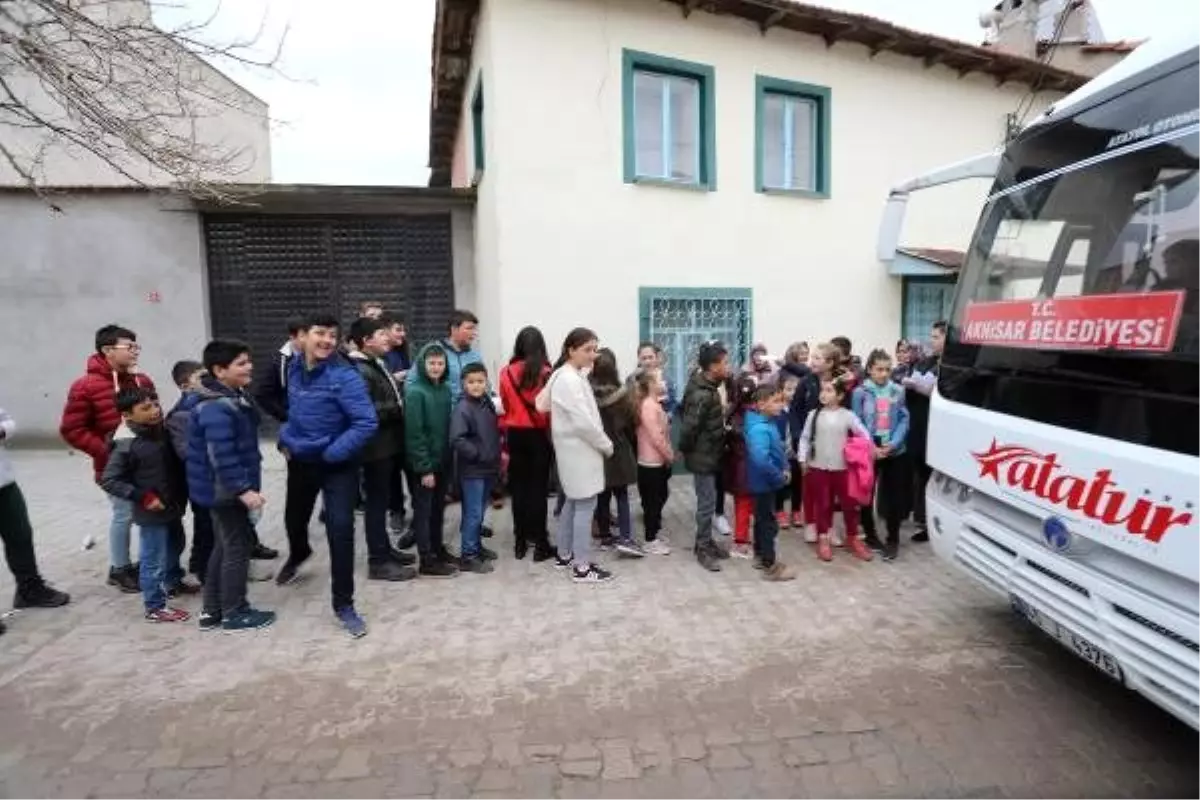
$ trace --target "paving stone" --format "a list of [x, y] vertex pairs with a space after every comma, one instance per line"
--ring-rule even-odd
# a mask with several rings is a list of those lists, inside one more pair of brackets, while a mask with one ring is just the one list
[[516, 784], [516, 778], [514, 773], [511, 769], [487, 768], [482, 771], [479, 779], [476, 783], [474, 789], [476, 793], [482, 791], [500, 791], [512, 789]]
[[562, 752], [563, 748], [561, 744], [529, 744], [522, 746], [522, 750], [526, 758], [535, 762], [551, 761], [557, 759]]
[[362, 748], [348, 748], [343, 753], [335, 765], [324, 777], [329, 781], [337, 781], [367, 778], [372, 774], [369, 762], [371, 754], [369, 750]]
[[477, 767], [482, 765], [487, 759], [487, 753], [482, 750], [456, 750], [448, 753], [447, 757], [450, 764], [457, 768]]
[[587, 741], [577, 742], [568, 743], [561, 754], [561, 758], [565, 761], [573, 761], [597, 758], [601, 755], [600, 751], [594, 743]]
[[582, 760], [564, 761], [560, 762], [560, 770], [563, 776], [578, 778], [596, 778], [601, 772], [602, 764], [599, 759]]
[[709, 770], [743, 769], [751, 766], [750, 762], [736, 747], [715, 747], [710, 750], [708, 761]]
[[708, 753], [707, 748], [704, 743], [703, 737], [695, 733], [688, 733], [674, 737], [674, 752], [675, 758], [684, 760], [697, 761], [704, 759]]

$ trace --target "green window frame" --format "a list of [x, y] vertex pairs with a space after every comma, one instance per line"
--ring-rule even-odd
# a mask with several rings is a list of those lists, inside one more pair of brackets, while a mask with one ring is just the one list
[[[715, 72], [711, 66], [628, 49], [624, 49], [622, 59], [622, 87], [623, 159], [624, 182], [709, 191], [716, 190], [715, 109]], [[659, 164], [639, 163], [637, 97], [639, 75], [644, 79], [660, 78], [661, 107], [653, 112], [657, 115], [644, 123], [649, 126], [656, 124], [660, 138]], [[689, 173], [674, 178], [673, 159], [680, 155], [675, 151], [688, 143], [679, 141], [679, 133], [686, 133], [688, 122], [677, 119], [680, 105], [672, 101], [688, 101], [687, 94], [695, 87], [694, 160]], [[653, 137], [654, 127], [641, 137], [643, 141]]]
[[471, 102], [472, 149], [473, 157], [473, 182], [477, 184], [485, 168], [484, 96], [482, 74], [476, 80]]
[[[755, 190], [760, 193], [827, 199], [831, 194], [831, 137], [832, 93], [828, 87], [760, 75], [755, 77]], [[766, 152], [768, 128], [767, 111], [770, 102], [782, 103], [783, 112], [780, 116], [784, 130], [778, 131], [782, 153], [778, 158], [770, 158]], [[799, 151], [807, 152], [810, 159], [811, 186], [795, 185], [794, 161]], [[808, 147], [803, 147], [799, 136], [804, 129], [809, 133]], [[807, 125], [800, 125], [800, 119], [806, 116]]]

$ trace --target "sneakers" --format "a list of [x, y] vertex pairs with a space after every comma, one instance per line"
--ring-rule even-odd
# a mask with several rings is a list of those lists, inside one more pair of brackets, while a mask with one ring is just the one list
[[464, 573], [487, 574], [493, 572], [494, 568], [491, 561], [480, 556], [470, 557], [460, 559], [459, 564], [459, 570]]
[[39, 582], [22, 589], [18, 589], [14, 596], [13, 607], [17, 609], [38, 608], [51, 608], [65, 606], [70, 602], [70, 596], [66, 593], [54, 589], [43, 582]]
[[198, 627], [201, 632], [210, 632], [218, 629], [222, 627], [222, 620], [221, 615], [208, 612], [201, 612], [198, 621]]
[[865, 545], [861, 538], [855, 536], [847, 540], [847, 548], [854, 557], [864, 561], [872, 561], [874, 556], [872, 550]]
[[833, 556], [831, 543], [829, 534], [823, 534], [818, 536], [817, 551], [818, 558], [823, 561], [828, 562], [832, 561]]
[[221, 621], [221, 629], [226, 632], [237, 632], [261, 629], [272, 625], [276, 619], [275, 612], [247, 608]]
[[748, 560], [753, 557], [753, 551], [751, 545], [747, 543], [735, 543], [730, 552], [730, 556]]
[[874, 553], [881, 554], [885, 551], [885, 545], [875, 536], [867, 535], [862, 537], [864, 545]]
[[185, 622], [190, 618], [190, 614], [184, 610], [168, 607], [148, 610], [145, 613], [145, 621], [157, 623], [166, 623]]
[[671, 548], [664, 540], [656, 539], [646, 543], [645, 548], [646, 553], [651, 555], [666, 556], [671, 554]]
[[630, 540], [619, 540], [615, 546], [616, 551], [623, 557], [636, 558], [644, 558], [646, 554], [645, 550], [636, 541]]
[[809, 544], [816, 544], [818, 540], [818, 535], [815, 526], [811, 524], [804, 527], [804, 541]]
[[752, 565], [753, 569], [758, 570], [763, 570], [766, 568], [764, 563], [761, 557], [755, 555]]
[[804, 527], [803, 513], [796, 512], [798, 513], [793, 513], [792, 517], [791, 524], [793, 528], [800, 529]]
[[110, 568], [107, 580], [107, 585], [116, 587], [123, 593], [132, 594], [140, 592], [138, 575], [132, 564], [127, 566], [118, 568]]
[[412, 549], [416, 544], [416, 535], [413, 529], [409, 528], [396, 539], [395, 549], [406, 550]]
[[534, 563], [540, 563], [556, 557], [556, 552], [552, 547], [538, 545], [534, 547], [534, 550], [532, 559]]
[[885, 545], [886, 546], [882, 555], [882, 560], [889, 563], [894, 561], [898, 555], [898, 543], [894, 542], [890, 542]]
[[348, 636], [354, 639], [365, 637], [367, 634], [367, 627], [365, 622], [358, 614], [352, 606], [346, 606], [336, 611], [335, 614], [339, 623]]
[[492, 538], [494, 535], [494, 529], [487, 525], [482, 525], [480, 530], [480, 534], [482, 538]]
[[917, 532], [911, 537], [911, 541], [919, 543], [928, 542], [929, 538], [928, 529], [924, 526], [919, 526]]
[[701, 546], [696, 553], [696, 557], [699, 564], [708, 571], [713, 572], [720, 572], [721, 568], [718, 562], [718, 558], [713, 552], [716, 547], [710, 546]]
[[168, 597], [175, 598], [182, 596], [199, 594], [202, 590], [201, 584], [190, 582], [185, 579], [181, 579], [177, 584], [169, 588], [168, 593]]
[[718, 560], [727, 560], [731, 558], [731, 554], [729, 550], [713, 541], [711, 544], [712, 553]]
[[523, 539], [519, 539], [514, 542], [514, 558], [519, 561], [524, 559], [528, 553], [529, 547], [528, 543]]
[[604, 569], [595, 564], [590, 564], [581, 571], [578, 567], [572, 569], [572, 580], [576, 583], [601, 583], [613, 580], [614, 576], [611, 572]]
[[435, 558], [441, 561], [452, 565], [457, 563], [459, 557], [451, 553], [444, 545], [435, 552]]
[[416, 556], [394, 548], [389, 548], [389, 557], [391, 561], [401, 566], [412, 566], [416, 564], [417, 560]]
[[279, 554], [278, 550], [266, 546], [259, 543], [252, 549], [250, 557], [253, 560], [273, 560], [278, 558]]
[[785, 530], [791, 528], [791, 517], [784, 511], [776, 512], [776, 518], [777, 524], [780, 530]]
[[770, 582], [784, 582], [794, 580], [796, 576], [795, 572], [780, 561], [776, 561], [773, 565], [763, 570], [763, 580]]
[[278, 586], [283, 586], [292, 584], [297, 580], [299, 568], [303, 562], [295, 562], [289, 558], [284, 564], [276, 576], [275, 581]]
[[451, 563], [439, 560], [434, 560], [429, 562], [423, 563], [418, 567], [418, 575], [422, 577], [441, 578], [449, 578], [457, 575], [458, 569]]
[[485, 546], [481, 545], [479, 555], [482, 560], [491, 562], [498, 560], [498, 554], [493, 550]]
[[719, 534], [723, 536], [730, 536], [733, 532], [732, 527], [727, 517], [723, 515], [719, 515], [714, 518], [714, 525]]
[[564, 558], [556, 552], [554, 556], [554, 567], [557, 569], [564, 569], [570, 567], [572, 564], [573, 557], [570, 555]]
[[368, 579], [391, 582], [399, 582], [411, 580], [417, 577], [417, 572], [412, 566], [405, 566], [393, 561], [388, 561], [381, 563], [368, 565]]

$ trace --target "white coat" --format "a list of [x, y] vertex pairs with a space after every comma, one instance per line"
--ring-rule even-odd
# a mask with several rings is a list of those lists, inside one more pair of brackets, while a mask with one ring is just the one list
[[601, 493], [605, 487], [604, 459], [612, 453], [613, 445], [605, 433], [591, 386], [580, 371], [567, 363], [551, 375], [536, 404], [541, 409], [549, 409], [551, 421], [550, 430], [556, 458], [559, 481], [565, 496], [570, 499], [586, 499]]

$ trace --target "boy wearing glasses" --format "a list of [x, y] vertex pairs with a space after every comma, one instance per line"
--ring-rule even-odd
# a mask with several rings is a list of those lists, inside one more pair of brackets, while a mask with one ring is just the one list
[[[71, 385], [60, 423], [60, 435], [70, 446], [87, 454], [92, 460], [95, 481], [99, 482], [109, 457], [109, 441], [122, 422], [116, 405], [116, 393], [125, 390], [142, 389], [154, 391], [155, 387], [150, 378], [136, 371], [140, 350], [135, 332], [111, 323], [99, 329], [95, 336], [95, 353], [86, 361], [85, 374]], [[126, 593], [140, 592], [137, 570], [130, 559], [130, 539], [133, 520], [133, 503], [125, 498], [108, 495], [113, 511], [109, 532], [109, 551], [110, 567], [107, 583]]]

